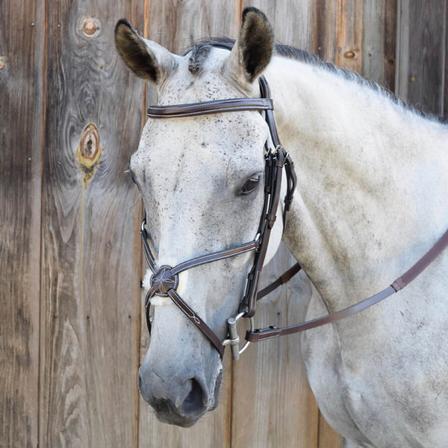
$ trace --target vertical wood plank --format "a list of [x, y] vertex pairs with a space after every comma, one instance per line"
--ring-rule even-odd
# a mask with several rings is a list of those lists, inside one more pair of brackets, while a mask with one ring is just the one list
[[[210, 2], [205, 0], [176, 0], [169, 2], [157, 0], [147, 0], [145, 11], [145, 35], [166, 47], [171, 51], [179, 53], [192, 44], [196, 40], [213, 36], [225, 36], [236, 37], [240, 18], [240, 0], [222, 0]], [[195, 446], [202, 447], [230, 447], [231, 439], [231, 403], [232, 381], [230, 357], [227, 352], [224, 362], [224, 376], [220, 394], [220, 401], [218, 409], [206, 415], [195, 425], [191, 428], [185, 429], [164, 424], [159, 422], [146, 402], [140, 399], [140, 412], [139, 445], [142, 448], [163, 446], [169, 448], [181, 447], [188, 448]], [[142, 316], [141, 355], [142, 360], [147, 348], [148, 342], [146, 325]], [[149, 97], [153, 98], [155, 93], [150, 90]]]
[[321, 413], [319, 419], [319, 441], [318, 448], [342, 448], [342, 439], [328, 424]]
[[447, 0], [436, 0], [429, 2], [422, 0], [398, 0], [398, 40], [396, 88], [397, 94], [404, 100], [414, 105], [420, 110], [443, 116], [444, 100], [444, 82], [445, 76], [447, 4]]
[[340, 66], [360, 73], [362, 68], [363, 26], [363, 18], [364, 2], [361, 0], [316, 0], [317, 27], [318, 45], [318, 50], [319, 54], [324, 60], [333, 62]]
[[[334, 2], [326, 0], [317, 0], [316, 5], [318, 17], [317, 24], [319, 40], [318, 47], [319, 53], [322, 58], [330, 61], [341, 67], [360, 73], [368, 79], [378, 82], [387, 88], [393, 90], [395, 77], [396, 19], [397, 11], [396, 0], [374, 0], [367, 2], [360, 0], [338, 0]], [[338, 448], [342, 445], [341, 438], [325, 421], [324, 417], [320, 413], [319, 422], [319, 448]]]
[[120, 61], [114, 48], [113, 29], [118, 18], [126, 16], [142, 24], [143, 13], [140, 1], [119, 2], [74, 0], [52, 3], [48, 10], [48, 98], [44, 161], [42, 216], [42, 245], [40, 447], [100, 447], [137, 446], [138, 405], [137, 380], [140, 306], [139, 302], [140, 254], [137, 217], [138, 196], [125, 172], [130, 155], [137, 146], [140, 128], [143, 84], [134, 78]]
[[42, 110], [44, 106], [44, 66], [45, 32], [44, 9], [41, 3], [30, 0], [19, 2], [0, 2], [0, 186], [0, 226], [1, 230], [0, 249], [0, 393], [1, 399], [0, 416], [0, 447], [36, 447], [38, 437], [39, 303], [40, 274], [39, 269], [40, 250], [41, 144], [42, 129], [44, 124]]
[[363, 22], [362, 74], [368, 79], [379, 83], [393, 92], [395, 83], [396, 24], [397, 16], [397, 0], [373, 0], [364, 3]]
[[311, 51], [316, 48], [317, 42], [316, 28], [314, 25], [316, 18], [314, 4], [316, 0], [303, 0], [299, 2], [292, 0], [272, 1], [274, 0], [243, 0], [243, 7], [252, 6], [257, 7], [265, 13], [273, 27], [276, 42], [282, 43]]
[[[264, 342], [250, 347], [243, 357], [234, 365], [232, 447], [316, 447], [318, 438], [318, 410], [313, 396], [308, 386], [300, 351], [300, 337], [293, 337]], [[276, 41], [301, 48], [313, 52], [317, 50], [318, 40], [315, 23], [317, 19], [314, 0], [299, 2], [290, 1], [282, 2], [262, 0], [245, 0], [242, 5], [257, 7], [264, 11], [273, 25]], [[297, 279], [265, 301], [259, 304], [257, 315], [257, 325], [270, 324], [284, 325], [304, 319], [307, 294], [303, 289], [304, 283]], [[263, 281], [266, 283], [287, 269], [294, 261], [286, 249], [282, 248], [279, 253], [263, 273]]]
[[236, 38], [240, 16], [240, 0], [217, 0], [213, 1], [201, 0], [174, 0], [170, 1], [150, 0], [147, 14], [149, 37], [174, 52], [180, 52], [187, 48], [196, 40], [204, 38], [226, 36]]
[[448, 123], [448, 1], [445, 8], [445, 31], [444, 29], [445, 37], [445, 63], [444, 84], [444, 121]]
[[[295, 447], [312, 448], [317, 447], [318, 437], [318, 413], [315, 401], [307, 382], [300, 350], [300, 335], [296, 335], [286, 338], [279, 338], [252, 345], [238, 362], [234, 364], [234, 370], [232, 447], [248, 447], [255, 448], [278, 447], [284, 448]], [[286, 286], [282, 287], [271, 297], [266, 299], [258, 305], [256, 321], [258, 326], [262, 327], [271, 324], [283, 326], [303, 320], [311, 291], [308, 283], [304, 281], [301, 274]], [[263, 275], [263, 284], [267, 284], [283, 272], [291, 264], [292, 258], [284, 246], [269, 265]]]
[[[300, 337], [291, 337], [254, 345], [248, 351], [234, 366], [233, 404], [232, 419], [232, 447], [317, 447], [318, 411], [314, 398], [308, 386], [300, 351]], [[313, 52], [317, 50], [318, 40], [315, 23], [317, 19], [314, 0], [299, 2], [290, 1], [282, 2], [262, 0], [244, 0], [243, 6], [255, 6], [265, 12], [273, 26], [276, 41], [301, 48]], [[305, 307], [299, 304], [307, 295], [301, 288], [304, 284], [296, 280], [259, 305], [257, 313], [257, 325], [269, 324], [273, 323], [281, 325], [302, 320], [305, 314]], [[294, 261], [285, 248], [283, 248], [263, 273], [263, 281], [267, 282], [288, 268]]]

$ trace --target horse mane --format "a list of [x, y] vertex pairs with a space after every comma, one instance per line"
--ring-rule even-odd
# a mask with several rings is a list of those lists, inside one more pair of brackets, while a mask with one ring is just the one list
[[[320, 57], [305, 50], [276, 42], [274, 55], [281, 56], [315, 66], [344, 78], [372, 90], [391, 101], [403, 109], [429, 120], [438, 122], [442, 124], [446, 124], [443, 118], [432, 113], [425, 112], [418, 108], [405, 102], [394, 93], [387, 88], [374, 81], [368, 80], [358, 73], [337, 66], [333, 63], [322, 60]], [[204, 55], [208, 55], [210, 46], [223, 44], [226, 45], [234, 45], [235, 39], [224, 37], [211, 37], [213, 38], [200, 39], [187, 49], [184, 54], [191, 52], [189, 63], [189, 68], [192, 73], [198, 72], [200, 67], [205, 59]]]

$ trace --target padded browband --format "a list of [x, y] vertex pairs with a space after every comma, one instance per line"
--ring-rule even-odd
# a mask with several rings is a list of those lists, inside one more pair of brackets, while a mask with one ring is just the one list
[[194, 116], [224, 112], [247, 111], [254, 110], [273, 110], [273, 103], [271, 98], [235, 98], [231, 99], [225, 99], [202, 102], [183, 104], [150, 106], [147, 111], [148, 118], [162, 118], [185, 117]]

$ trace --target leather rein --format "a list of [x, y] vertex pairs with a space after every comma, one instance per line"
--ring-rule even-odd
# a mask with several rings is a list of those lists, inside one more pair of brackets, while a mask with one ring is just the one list
[[[334, 313], [301, 323], [281, 328], [274, 326], [255, 329], [253, 319], [258, 301], [288, 281], [302, 269], [298, 262], [273, 282], [260, 291], [258, 285], [266, 254], [272, 229], [277, 216], [280, 201], [283, 170], [285, 171], [287, 187], [284, 203], [283, 219], [285, 220], [292, 201], [296, 183], [296, 176], [293, 162], [280, 142], [273, 113], [273, 104], [266, 79], [262, 75], [259, 79], [261, 98], [235, 98], [194, 103], [163, 106], [149, 106], [148, 117], [155, 119], [188, 117], [208, 114], [241, 111], [262, 111], [270, 131], [271, 141], [265, 144], [265, 182], [263, 206], [257, 234], [253, 240], [235, 247], [203, 255], [183, 262], [173, 267], [165, 265], [159, 267], [148, 243], [149, 234], [146, 225], [146, 217], [142, 222], [141, 233], [146, 261], [152, 273], [151, 284], [145, 299], [145, 309], [148, 332], [151, 328], [150, 315], [151, 298], [155, 296], [168, 297], [210, 342], [222, 358], [227, 345], [231, 346], [233, 358], [237, 360], [249, 343], [300, 332], [338, 321], [358, 313], [378, 303], [407, 286], [435, 260], [448, 245], [448, 231], [435, 243], [433, 247], [408, 270], [385, 289], [355, 304]], [[228, 319], [228, 337], [223, 342], [197, 313], [181, 298], [177, 291], [180, 273], [198, 266], [247, 253], [254, 252], [254, 262], [247, 278], [245, 290], [237, 315]], [[251, 328], [246, 332], [245, 343], [241, 348], [236, 325], [241, 318], [249, 318]], [[230, 49], [228, 45], [212, 43], [215, 46]]]

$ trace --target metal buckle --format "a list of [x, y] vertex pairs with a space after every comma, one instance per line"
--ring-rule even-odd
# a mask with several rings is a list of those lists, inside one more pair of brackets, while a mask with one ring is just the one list
[[[222, 344], [225, 346], [230, 345], [232, 352], [232, 356], [235, 361], [239, 359], [240, 355], [245, 351], [250, 344], [250, 341], [246, 341], [241, 348], [240, 345], [240, 339], [237, 328], [237, 323], [241, 318], [245, 316], [246, 312], [241, 312], [234, 317], [232, 317], [227, 320], [229, 333], [229, 338], [224, 340]], [[250, 331], [254, 331], [254, 321], [253, 317], [249, 317], [249, 327]]]

